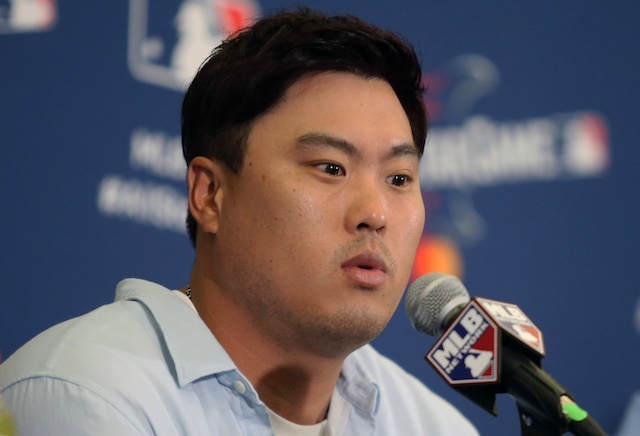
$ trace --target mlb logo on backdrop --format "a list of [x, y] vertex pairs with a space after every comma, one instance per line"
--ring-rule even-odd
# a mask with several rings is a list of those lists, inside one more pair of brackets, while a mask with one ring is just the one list
[[128, 47], [128, 62], [131, 73], [137, 79], [143, 82], [180, 91], [185, 89], [203, 62], [224, 39], [235, 32], [252, 24], [259, 15], [259, 6], [254, 0], [185, 0], [178, 2], [152, 2], [148, 0], [130, 0]]
[[472, 301], [462, 312], [432, 348], [425, 357], [428, 361], [450, 385], [481, 383], [495, 383], [498, 379], [498, 329], [494, 322], [475, 301]]
[[51, 29], [55, 24], [57, 17], [57, 7], [56, 0], [0, 0], [0, 33], [14, 33], [44, 31]]

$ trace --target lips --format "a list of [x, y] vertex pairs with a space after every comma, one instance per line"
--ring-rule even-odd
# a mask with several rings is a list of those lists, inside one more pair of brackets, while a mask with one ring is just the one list
[[347, 278], [356, 284], [365, 287], [375, 287], [381, 284], [386, 280], [387, 272], [387, 266], [382, 256], [375, 252], [364, 252], [353, 257], [344, 262], [341, 267]]

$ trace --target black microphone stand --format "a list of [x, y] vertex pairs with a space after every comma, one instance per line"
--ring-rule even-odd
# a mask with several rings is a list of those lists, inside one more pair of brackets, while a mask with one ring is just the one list
[[509, 393], [514, 397], [518, 410], [522, 436], [548, 436], [561, 435], [569, 432], [577, 436], [602, 436], [606, 434], [595, 420], [580, 408], [574, 401], [570, 393], [540, 367], [540, 357], [534, 354], [506, 335], [502, 335], [502, 342], [500, 363], [500, 379], [497, 385], [453, 386], [459, 391], [494, 416], [498, 415], [495, 397], [497, 393]]
[[502, 375], [506, 389], [514, 398], [518, 409], [522, 436], [535, 436], [562, 435], [568, 431], [577, 436], [601, 436], [606, 434], [595, 420], [580, 408], [574, 401], [569, 392], [556, 381], [537, 364], [519, 352], [515, 352], [507, 347], [503, 347]]

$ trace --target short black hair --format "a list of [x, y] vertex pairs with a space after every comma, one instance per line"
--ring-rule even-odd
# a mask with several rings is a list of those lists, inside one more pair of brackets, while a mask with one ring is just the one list
[[[195, 156], [205, 156], [220, 161], [236, 174], [241, 170], [246, 150], [246, 143], [253, 121], [276, 105], [292, 85], [303, 78], [328, 71], [346, 72], [367, 78], [379, 78], [388, 82], [396, 94], [409, 120], [415, 145], [421, 156], [423, 152], [428, 126], [427, 114], [423, 99], [424, 91], [421, 66], [413, 47], [398, 35], [370, 24], [352, 15], [328, 16], [321, 12], [307, 8], [271, 14], [259, 20], [249, 28], [224, 41], [202, 65], [188, 89], [182, 104], [182, 144], [184, 157], [188, 166]], [[187, 228], [191, 241], [195, 245], [197, 222], [188, 211]]]

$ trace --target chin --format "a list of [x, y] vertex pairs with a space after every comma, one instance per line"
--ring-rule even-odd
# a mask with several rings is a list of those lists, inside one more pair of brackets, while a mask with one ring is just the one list
[[329, 357], [346, 356], [355, 350], [370, 342], [382, 333], [390, 320], [390, 316], [371, 311], [362, 310], [362, 308], [352, 309], [344, 308], [315, 326], [315, 335], [307, 336], [307, 340], [311, 339], [317, 351]]

